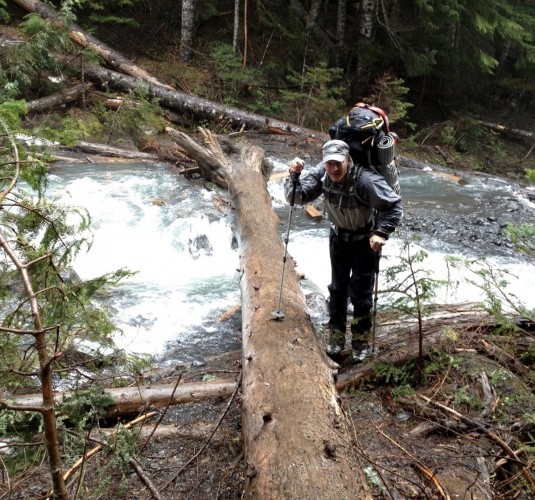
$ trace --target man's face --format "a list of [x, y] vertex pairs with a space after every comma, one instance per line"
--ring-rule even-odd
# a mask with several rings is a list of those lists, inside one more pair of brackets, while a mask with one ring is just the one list
[[349, 165], [348, 159], [342, 162], [331, 160], [324, 163], [325, 168], [328, 175], [333, 182], [337, 183], [341, 183], [345, 182]]

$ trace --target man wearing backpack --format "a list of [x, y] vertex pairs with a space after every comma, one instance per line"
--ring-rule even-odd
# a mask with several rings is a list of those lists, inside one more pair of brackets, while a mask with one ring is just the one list
[[351, 324], [353, 359], [358, 362], [362, 359], [362, 353], [367, 347], [372, 325], [371, 312], [373, 301], [373, 290], [380, 251], [401, 220], [403, 212], [401, 199], [374, 168], [354, 164], [349, 153], [349, 146], [343, 140], [330, 140], [323, 145], [323, 160], [314, 167], [303, 171], [304, 161], [296, 158], [290, 162], [290, 176], [285, 186], [285, 195], [289, 202], [295, 188], [295, 203], [304, 204], [313, 201], [323, 193], [331, 226], [329, 240], [331, 268], [331, 283], [329, 287], [329, 342], [326, 353], [334, 360], [339, 362], [344, 347], [349, 298], [353, 307], [353, 320]]

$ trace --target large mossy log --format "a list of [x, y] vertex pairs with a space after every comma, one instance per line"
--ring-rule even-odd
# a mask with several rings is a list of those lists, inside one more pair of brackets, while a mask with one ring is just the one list
[[247, 473], [246, 498], [272, 499], [366, 499], [371, 497], [367, 484], [351, 444], [352, 439], [340, 407], [331, 370], [317, 340], [305, 306], [304, 298], [291, 259], [287, 259], [282, 292], [281, 308], [285, 318], [275, 319], [273, 314], [278, 308], [279, 289], [284, 250], [279, 232], [280, 222], [273, 210], [262, 171], [264, 151], [260, 148], [239, 142], [225, 155], [216, 137], [205, 130], [201, 130], [205, 146], [200, 146], [185, 134], [169, 129], [169, 133], [178, 144], [197, 160], [201, 169], [218, 170], [230, 192], [235, 206], [235, 231], [239, 243], [240, 261], [239, 267], [242, 302], [243, 372], [242, 390], [243, 394], [242, 417]]

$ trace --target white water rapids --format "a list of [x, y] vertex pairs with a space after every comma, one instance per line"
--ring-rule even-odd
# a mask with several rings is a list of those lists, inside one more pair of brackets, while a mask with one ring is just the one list
[[[231, 307], [240, 303], [238, 253], [233, 242], [230, 217], [218, 211], [213, 192], [201, 188], [199, 182], [188, 181], [164, 164], [117, 164], [85, 165], [73, 164], [54, 167], [50, 176], [50, 191], [63, 203], [87, 208], [93, 220], [94, 244], [89, 252], [78, 257], [75, 262], [75, 270], [83, 280], [122, 268], [138, 272], [116, 288], [109, 299], [118, 328], [123, 332], [115, 337], [118, 346], [130, 352], [151, 354], [161, 361], [185, 361], [238, 348], [240, 344], [240, 326], [238, 321], [219, 322], [219, 317]], [[305, 292], [318, 292], [326, 296], [330, 275], [328, 248], [328, 224], [308, 221], [300, 207], [294, 207], [288, 252], [297, 263], [297, 270], [306, 276], [302, 286]], [[490, 257], [495, 265], [508, 268], [517, 278], [511, 282], [510, 291], [524, 298], [530, 307], [535, 307], [535, 279], [532, 263], [518, 260]], [[434, 194], [422, 192], [422, 176], [431, 175], [421, 172], [404, 175], [402, 171], [401, 180], [402, 195], [440, 198], [445, 188], [440, 185]], [[432, 270], [434, 277], [445, 277], [447, 272], [444, 258], [445, 250], [436, 238], [426, 249], [430, 253], [423, 265]], [[481, 299], [479, 289], [463, 284], [454, 294], [445, 291], [439, 298], [444, 302], [454, 303]], [[281, 233], [285, 231], [288, 220], [288, 206], [283, 199], [281, 183], [270, 183], [268, 187], [282, 222]], [[394, 238], [390, 240], [384, 250], [383, 266], [395, 261], [402, 243]], [[465, 203], [474, 195], [470, 189], [460, 193]], [[488, 189], [487, 196], [494, 196], [492, 189], [479, 187], [477, 196], [481, 196], [481, 189]], [[280, 276], [282, 263], [280, 268], [272, 271]]]

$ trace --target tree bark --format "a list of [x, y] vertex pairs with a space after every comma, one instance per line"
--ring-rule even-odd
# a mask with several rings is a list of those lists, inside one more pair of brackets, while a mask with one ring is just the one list
[[[240, 252], [240, 283], [242, 299], [243, 375], [242, 419], [247, 470], [245, 498], [272, 499], [371, 499], [365, 478], [358, 464], [338, 401], [331, 372], [322, 349], [315, 337], [313, 327], [306, 311], [304, 299], [291, 259], [287, 259], [282, 292], [281, 308], [284, 313], [283, 319], [275, 319], [273, 312], [278, 309], [279, 286], [284, 249], [279, 232], [280, 222], [273, 211], [262, 172], [263, 149], [245, 144], [237, 144], [227, 157], [215, 136], [202, 129], [206, 150], [203, 155], [212, 170], [217, 165], [225, 179], [236, 208], [236, 229]], [[175, 131], [172, 135], [179, 145], [201, 160], [200, 147], [185, 134]]]
[[[144, 70], [136, 65], [121, 54], [115, 51], [91, 35], [87, 33], [80, 27], [75, 24], [71, 24], [67, 27], [70, 31], [69, 36], [76, 43], [85, 48], [89, 48], [102, 57], [108, 65], [136, 78], [171, 89], [172, 87], [160, 82], [154, 77]], [[51, 7], [43, 3], [39, 0], [12, 0], [17, 4], [26, 10], [40, 15], [44, 19], [50, 20], [58, 23], [63, 23], [57, 12]]]
[[180, 59], [182, 63], [186, 63], [190, 61], [194, 34], [195, 4], [195, 0], [182, 0], [182, 9], [181, 32]]
[[[174, 384], [158, 385], [151, 387], [110, 388], [103, 391], [114, 399], [114, 404], [107, 409], [107, 417], [122, 415], [139, 413], [152, 406], [161, 407], [168, 404], [176, 405], [194, 401], [204, 400], [213, 397], [226, 397], [231, 395], [236, 387], [236, 382], [224, 380], [208, 382], [194, 382], [186, 384]], [[20, 407], [34, 407], [42, 403], [41, 395], [33, 395], [14, 396], [10, 398], [10, 404]], [[67, 398], [73, 396], [72, 392], [54, 393], [55, 404], [59, 404]]]

